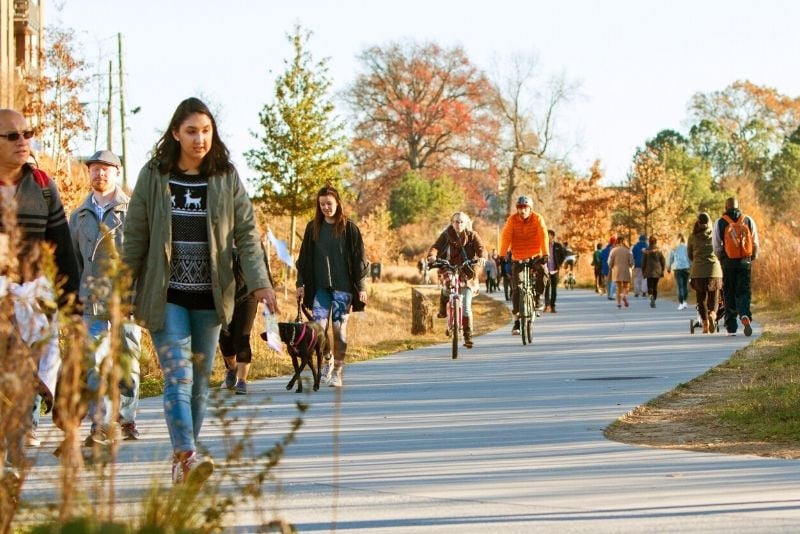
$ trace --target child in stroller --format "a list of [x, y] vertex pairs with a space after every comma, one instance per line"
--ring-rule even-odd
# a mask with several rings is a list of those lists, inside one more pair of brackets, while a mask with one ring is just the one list
[[[719, 324], [720, 320], [724, 320], [725, 314], [725, 306], [722, 291], [720, 291], [719, 294], [717, 309], [713, 319], [709, 321], [708, 333], [712, 333], [719, 332]], [[703, 320], [698, 310], [696, 318], [690, 320], [690, 334], [694, 334], [696, 329], [703, 327]], [[695, 307], [697, 311], [697, 305]]]

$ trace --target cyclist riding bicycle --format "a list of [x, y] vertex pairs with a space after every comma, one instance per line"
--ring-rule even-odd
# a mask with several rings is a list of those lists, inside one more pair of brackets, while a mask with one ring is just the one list
[[[512, 261], [519, 261], [539, 256], [544, 258], [548, 256], [549, 244], [547, 229], [543, 217], [532, 210], [532, 200], [527, 196], [523, 195], [518, 198], [516, 204], [516, 213], [509, 216], [501, 232], [500, 245], [500, 253], [504, 255], [510, 251]], [[512, 331], [512, 335], [518, 335], [520, 331], [519, 308], [520, 281], [519, 272], [523, 269], [515, 262], [512, 266], [512, 309], [515, 321]], [[543, 309], [540, 298], [544, 295], [547, 278], [543, 265], [537, 263], [533, 268], [537, 274], [535, 286], [536, 294], [535, 307], [538, 312]]]
[[[471, 230], [471, 219], [463, 212], [456, 212], [451, 217], [451, 223], [442, 233], [430, 249], [428, 253], [429, 264], [437, 259], [447, 259], [451, 264], [458, 265], [467, 260], [482, 260], [470, 268], [461, 271], [461, 287], [460, 291], [463, 301], [463, 321], [464, 347], [472, 348], [473, 317], [471, 304], [473, 293], [477, 291], [479, 283], [477, 273], [481, 272], [483, 260], [487, 257], [484, 246], [478, 234]], [[445, 318], [448, 299], [444, 283], [440, 296], [438, 318]], [[449, 275], [444, 271], [440, 271], [440, 277]]]

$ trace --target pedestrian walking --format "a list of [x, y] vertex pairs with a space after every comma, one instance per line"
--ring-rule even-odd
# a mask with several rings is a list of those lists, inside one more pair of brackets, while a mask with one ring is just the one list
[[626, 240], [624, 236], [617, 236], [615, 247], [610, 251], [608, 262], [610, 270], [610, 277], [614, 280], [616, 287], [616, 293], [617, 307], [620, 308], [624, 305], [627, 308], [629, 304], [627, 297], [630, 288], [632, 277], [632, 270], [634, 263], [632, 252], [626, 245]]
[[660, 280], [664, 275], [664, 271], [666, 267], [666, 261], [663, 252], [659, 249], [657, 237], [652, 235], [649, 239], [649, 245], [643, 254], [643, 275], [647, 281], [647, 288], [650, 300], [650, 307], [655, 308], [658, 295], [658, 285]]
[[347, 347], [347, 327], [350, 311], [364, 311], [367, 301], [366, 280], [369, 270], [369, 264], [366, 260], [362, 235], [358, 226], [347, 217], [338, 190], [327, 184], [317, 192], [315, 217], [306, 226], [297, 263], [296, 295], [306, 307], [312, 310], [313, 319], [325, 329], [331, 324], [333, 332], [333, 363], [327, 357], [321, 373], [324, 381], [331, 387], [342, 387]]
[[686, 243], [683, 234], [677, 234], [678, 244], [670, 251], [667, 263], [667, 272], [674, 271], [675, 280], [678, 302], [678, 310], [687, 309], [689, 273], [691, 266], [691, 262], [688, 256]]
[[759, 236], [755, 221], [740, 210], [738, 201], [734, 196], [726, 199], [725, 210], [722, 217], [716, 221], [712, 230], [712, 235], [714, 250], [721, 263], [723, 274], [723, 290], [725, 306], [725, 326], [729, 335], [735, 335], [737, 330], [737, 318], [741, 321], [745, 335], [749, 337], [752, 333], [751, 292], [751, 280], [752, 262], [756, 260], [759, 252]]
[[[123, 248], [123, 227], [128, 213], [129, 197], [117, 184], [121, 169], [121, 162], [118, 156], [109, 150], [100, 150], [86, 161], [92, 190], [70, 217], [69, 225], [80, 274], [79, 298], [84, 303], [83, 320], [87, 328], [88, 338], [95, 351], [94, 365], [89, 366], [86, 378], [88, 389], [94, 394], [88, 405], [88, 415], [92, 423], [85, 444], [102, 443], [117, 436], [116, 417], [112, 420], [112, 400], [106, 395], [102, 398], [95, 397], [99, 391], [108, 391], [105, 377], [100, 374], [104, 358], [109, 356], [107, 339], [112, 327], [108, 306], [109, 293], [107, 280], [109, 271], [118, 267], [119, 255]], [[121, 351], [118, 364], [125, 372], [119, 383], [119, 429], [124, 440], [134, 440], [140, 438], [135, 419], [139, 400], [141, 327], [125, 319], [121, 325]]]
[[164, 377], [164, 412], [173, 450], [172, 483], [200, 484], [213, 473], [213, 462], [197, 454], [197, 442], [206, 412], [209, 381], [221, 326], [231, 323], [235, 302], [235, 282], [232, 252], [234, 245], [238, 250], [245, 281], [257, 300], [264, 300], [272, 313], [278, 312], [276, 299], [268, 278], [253, 210], [245, 188], [230, 160], [228, 149], [221, 140], [215, 119], [206, 105], [197, 98], [188, 98], [178, 105], [166, 130], [155, 146], [152, 158], [140, 171], [129, 205], [124, 231], [123, 259], [130, 269], [136, 289], [134, 314], [137, 321], [149, 330]]
[[643, 274], [642, 269], [642, 264], [644, 251], [648, 248], [648, 240], [646, 234], [640, 234], [637, 243], [632, 247], [632, 251], [634, 259], [633, 286], [634, 297], [645, 296], [647, 293], [647, 285], [646, 278]]
[[557, 313], [556, 310], [557, 288], [558, 290], [560, 268], [564, 263], [567, 256], [565, 247], [559, 242], [555, 241], [556, 234], [554, 230], [548, 228], [549, 242], [549, 252], [546, 266], [549, 278], [548, 288], [545, 293], [545, 312]]
[[699, 213], [687, 244], [687, 253], [692, 264], [691, 271], [691, 286], [695, 290], [697, 299], [697, 310], [702, 322], [703, 333], [716, 333], [717, 312], [722, 281], [723, 273], [719, 260], [714, 252], [712, 232], [710, 217], [707, 213]]

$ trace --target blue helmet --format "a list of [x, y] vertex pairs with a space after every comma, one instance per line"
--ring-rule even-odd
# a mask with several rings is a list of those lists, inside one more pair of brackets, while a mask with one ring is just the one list
[[532, 207], [533, 204], [531, 198], [525, 195], [523, 195], [518, 197], [516, 204], [517, 207], [524, 206]]

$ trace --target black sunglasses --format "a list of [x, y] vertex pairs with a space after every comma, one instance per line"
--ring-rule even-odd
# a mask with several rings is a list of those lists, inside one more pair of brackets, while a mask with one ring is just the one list
[[6, 134], [0, 134], [0, 136], [7, 139], [12, 142], [18, 141], [22, 137], [27, 140], [32, 138], [34, 135], [34, 130], [27, 130], [22, 132], [14, 132]]

